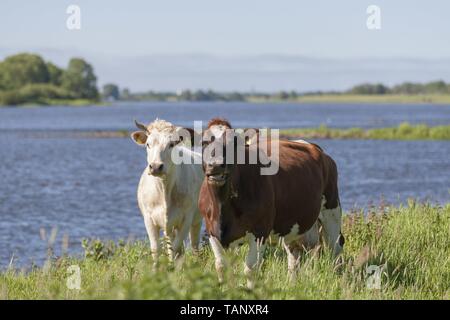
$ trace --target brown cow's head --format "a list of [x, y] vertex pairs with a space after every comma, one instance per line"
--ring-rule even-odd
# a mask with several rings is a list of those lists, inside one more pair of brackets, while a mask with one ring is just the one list
[[203, 169], [208, 183], [211, 187], [220, 188], [225, 187], [233, 171], [236, 162], [235, 161], [233, 153], [235, 149], [235, 143], [237, 139], [231, 126], [227, 120], [215, 118], [208, 123], [208, 128], [204, 131], [202, 147], [203, 155]]
[[207, 129], [204, 131], [202, 140], [203, 168], [209, 185], [213, 187], [220, 188], [226, 186], [237, 165], [246, 163], [248, 160], [246, 156], [246, 149], [251, 145], [256, 147], [257, 143], [259, 130], [255, 129], [233, 129], [227, 120], [219, 118], [215, 118], [209, 121]]

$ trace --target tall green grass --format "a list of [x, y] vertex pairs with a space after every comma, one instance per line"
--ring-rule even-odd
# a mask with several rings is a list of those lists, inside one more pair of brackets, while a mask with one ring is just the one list
[[360, 128], [338, 129], [330, 128], [324, 125], [317, 128], [295, 129], [286, 129], [280, 131], [280, 135], [287, 137], [320, 138], [337, 139], [372, 139], [395, 140], [450, 140], [450, 125], [436, 126], [431, 127], [425, 124], [413, 125], [403, 121], [398, 127], [382, 128], [378, 128], [365, 130]]
[[[288, 277], [285, 252], [278, 246], [267, 249], [254, 291], [246, 289], [242, 269], [247, 246], [226, 252], [230, 267], [225, 275], [225, 282], [221, 286], [217, 281], [212, 254], [208, 246], [203, 247], [197, 255], [189, 251], [176, 264], [170, 264], [165, 257], [161, 258], [158, 265], [154, 267], [147, 243], [140, 242], [128, 243], [104, 243], [100, 241], [84, 242], [85, 258], [79, 259], [68, 257], [53, 259], [42, 268], [36, 267], [27, 272], [12, 268], [0, 274], [0, 299], [223, 299], [439, 299], [450, 299], [450, 203], [443, 207], [411, 202], [406, 206], [394, 207], [382, 207], [372, 210], [366, 217], [360, 212], [349, 213], [344, 219], [343, 232], [346, 238], [344, 253], [339, 259], [333, 260], [328, 252], [313, 250], [302, 257], [297, 276], [294, 280]], [[67, 289], [66, 282], [70, 274], [67, 268], [72, 265], [79, 265], [81, 272], [81, 290]], [[369, 287], [367, 269], [369, 265], [379, 266], [382, 270], [380, 289]]]

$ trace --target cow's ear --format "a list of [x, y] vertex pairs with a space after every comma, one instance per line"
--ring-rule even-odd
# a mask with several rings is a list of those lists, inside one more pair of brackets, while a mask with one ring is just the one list
[[137, 144], [141, 146], [145, 145], [145, 144], [147, 140], [147, 134], [143, 131], [136, 131], [131, 134], [131, 136], [132, 140]]

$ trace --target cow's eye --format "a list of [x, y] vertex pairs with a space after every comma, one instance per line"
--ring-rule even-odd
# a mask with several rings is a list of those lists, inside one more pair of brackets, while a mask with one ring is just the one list
[[175, 142], [170, 142], [169, 147], [169, 148], [173, 148], [176, 144]]

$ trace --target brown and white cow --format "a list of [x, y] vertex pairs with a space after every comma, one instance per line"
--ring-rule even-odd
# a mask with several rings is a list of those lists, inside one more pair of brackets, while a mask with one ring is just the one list
[[[249, 279], [249, 287], [253, 285], [251, 280], [253, 271], [260, 262], [268, 239], [279, 236], [288, 255], [289, 272], [293, 272], [297, 264], [300, 250], [314, 247], [319, 241], [319, 226], [322, 225], [324, 240], [336, 255], [341, 252], [344, 240], [341, 234], [341, 210], [339, 200], [337, 181], [337, 170], [335, 162], [317, 146], [303, 141], [295, 142], [284, 140], [270, 141], [278, 143], [278, 159], [270, 159], [278, 162], [278, 172], [273, 175], [261, 175], [260, 169], [266, 165], [259, 162], [255, 164], [246, 163], [242, 164], [236, 163], [236, 151], [232, 164], [225, 160], [228, 145], [236, 143], [237, 138], [230, 139], [226, 133], [232, 129], [228, 121], [221, 119], [214, 119], [209, 122], [208, 127], [203, 136], [203, 168], [205, 175], [201, 188], [198, 202], [200, 211], [204, 219], [211, 246], [215, 256], [215, 265], [221, 282], [225, 261], [222, 248], [245, 241], [249, 243], [249, 252], [245, 262], [245, 272]], [[246, 143], [245, 150], [246, 161], [262, 148], [256, 143]], [[222, 148], [222, 157], [205, 157], [206, 150], [220, 150]], [[267, 156], [271, 152], [270, 147]]]

